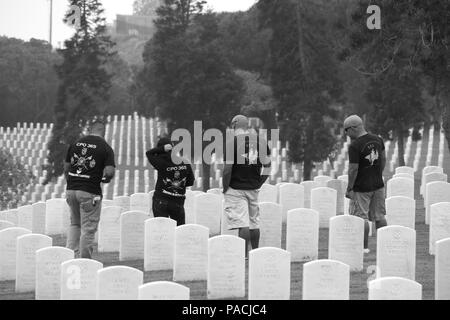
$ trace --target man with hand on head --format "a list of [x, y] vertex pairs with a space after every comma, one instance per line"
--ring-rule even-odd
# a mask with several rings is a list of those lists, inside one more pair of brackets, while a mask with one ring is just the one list
[[252, 249], [258, 248], [260, 236], [259, 222], [260, 218], [258, 200], [259, 190], [270, 174], [270, 150], [266, 141], [255, 132], [250, 132], [248, 126], [249, 121], [247, 117], [239, 115], [232, 119], [231, 127], [234, 131], [234, 136], [232, 140], [227, 142], [226, 151], [229, 152], [233, 150], [233, 155], [227, 154], [223, 175], [224, 208], [229, 230], [238, 229], [240, 237], [246, 241], [246, 257], [248, 257], [248, 245], [250, 241]]
[[103, 196], [102, 194], [101, 183], [109, 183], [114, 176], [115, 172], [115, 166], [114, 153], [112, 149], [104, 139], [105, 131], [105, 124], [100, 120], [95, 120], [89, 125], [88, 134], [77, 141], [69, 147], [64, 166], [64, 171], [67, 181], [66, 200], [70, 208], [71, 215], [70, 216], [71, 223], [68, 234], [67, 243], [68, 248], [74, 250], [77, 256], [88, 259], [92, 258], [93, 246], [100, 217], [102, 200]]
[[352, 115], [345, 119], [344, 124], [344, 132], [350, 137], [352, 141], [348, 149], [349, 157], [348, 182], [346, 197], [351, 200], [349, 208], [350, 214], [363, 218], [365, 220], [364, 231], [364, 252], [369, 253], [368, 247], [369, 221], [375, 221], [377, 229], [387, 225], [385, 217], [386, 212], [385, 207], [385, 191], [383, 177], [383, 172], [386, 162], [385, 149], [383, 140], [379, 137], [369, 133], [365, 130], [362, 119], [356, 115]]
[[185, 212], [184, 207], [186, 188], [193, 185], [195, 180], [191, 165], [187, 160], [179, 157], [172, 153], [173, 146], [169, 138], [163, 137], [158, 142], [156, 147], [146, 152], [147, 159], [158, 172], [158, 176], [153, 197], [152, 208], [154, 217], [166, 217], [177, 221], [177, 226], [185, 224]]

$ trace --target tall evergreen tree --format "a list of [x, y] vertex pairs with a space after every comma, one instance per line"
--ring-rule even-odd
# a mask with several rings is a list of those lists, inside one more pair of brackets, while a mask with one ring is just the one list
[[[421, 60], [423, 49], [420, 39], [420, 27], [418, 11], [412, 1], [381, 0], [376, 2], [382, 9], [382, 24], [380, 30], [369, 30], [366, 25], [367, 16], [366, 11], [368, 6], [375, 3], [368, 0], [362, 0], [352, 16], [353, 20], [348, 61], [357, 70], [368, 78], [370, 83], [366, 93], [371, 105], [368, 114], [370, 121], [368, 125], [372, 130], [387, 138], [397, 138], [399, 143], [398, 166], [404, 166], [404, 140], [408, 135], [408, 128], [418, 128], [424, 124], [428, 124], [429, 118], [425, 111], [422, 95], [424, 88], [424, 69]], [[421, 138], [416, 135], [412, 138]]]
[[[103, 15], [104, 10], [100, 0], [70, 0], [69, 4], [80, 7], [80, 26], [70, 40], [65, 41], [65, 49], [58, 50], [63, 58], [62, 64], [56, 66], [56, 70], [61, 82], [58, 92], [54, 123], [51, 140], [48, 145], [49, 152], [47, 170], [47, 182], [54, 177], [60, 176], [63, 172], [63, 164], [67, 145], [72, 143], [81, 135], [83, 128], [89, 120], [97, 116], [103, 116], [106, 112], [111, 84], [111, 75], [106, 71], [105, 66], [108, 60], [115, 54], [112, 50], [114, 44], [106, 33], [106, 20]], [[66, 19], [73, 15], [69, 11], [66, 15]]]
[[260, 17], [261, 27], [269, 27], [272, 31], [272, 36], [270, 42], [270, 51], [271, 59], [269, 63], [270, 78], [275, 97], [278, 101], [278, 110], [281, 133], [289, 142], [290, 149], [288, 154], [291, 161], [296, 162], [303, 162], [303, 180], [310, 180], [313, 162], [326, 160], [336, 143], [334, 132], [330, 130], [335, 124], [337, 110], [332, 107], [332, 103], [341, 96], [342, 89], [339, 81], [337, 63], [333, 55], [327, 31], [327, 22], [324, 18], [325, 4], [320, 1], [300, 0], [277, 1], [267, 0], [260, 0], [257, 5], [261, 13]]
[[[224, 130], [234, 114], [240, 111], [239, 104], [242, 93], [242, 82], [232, 69], [218, 42], [219, 37], [217, 19], [213, 13], [202, 14], [204, 1], [174, 0], [165, 0], [163, 5], [157, 9], [158, 17], [155, 21], [157, 31], [153, 38], [147, 45], [144, 55], [145, 66], [138, 78], [136, 86], [145, 98], [138, 99], [144, 103], [148, 114], [157, 116], [167, 121], [170, 131], [177, 128], [185, 128], [193, 134], [194, 121], [202, 121], [203, 131], [212, 128]], [[203, 190], [209, 189], [210, 166], [203, 161]]]

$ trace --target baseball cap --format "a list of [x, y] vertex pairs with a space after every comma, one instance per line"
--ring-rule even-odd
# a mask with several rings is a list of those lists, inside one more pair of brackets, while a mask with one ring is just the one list
[[237, 115], [232, 119], [231, 123], [231, 127], [237, 129], [237, 128], [246, 129], [248, 128], [248, 123], [249, 121], [247, 117], [242, 115]]
[[171, 140], [167, 137], [163, 137], [161, 138], [160, 138], [157, 144], [157, 147], [159, 147], [169, 144], [173, 145], [172, 144]]

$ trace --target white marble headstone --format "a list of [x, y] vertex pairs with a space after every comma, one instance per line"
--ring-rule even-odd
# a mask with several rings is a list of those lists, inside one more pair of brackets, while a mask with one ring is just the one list
[[175, 249], [174, 260], [173, 281], [186, 281], [207, 280], [208, 248], [209, 229], [200, 225], [189, 224], [187, 225], [178, 226], [175, 230]]
[[443, 173], [443, 169], [442, 167], [434, 166], [427, 166], [422, 169], [421, 181], [420, 192], [422, 194], [426, 193], [425, 192], [425, 184], [426, 186], [424, 179], [425, 175], [431, 173]]
[[168, 281], [155, 281], [153, 282], [147, 283], [139, 287], [139, 300], [190, 300], [190, 288], [174, 282]]
[[30, 230], [32, 230], [33, 226], [33, 209], [31, 205], [26, 205], [18, 208], [18, 227], [21, 227]]
[[[441, 181], [444, 182], [448, 182], [447, 179], [447, 174], [445, 174], [441, 172], [430, 172], [432, 173], [425, 174], [423, 177], [422, 186], [420, 187], [424, 188], [425, 185], [431, 182]], [[420, 192], [424, 197], [425, 200], [425, 194], [424, 190]]]
[[413, 183], [414, 181], [414, 176], [406, 173], [398, 173], [400, 174], [395, 174], [391, 177], [395, 179], [396, 178], [403, 178], [407, 179], [412, 180]]
[[196, 222], [196, 218], [194, 208], [194, 198], [196, 194], [194, 191], [186, 190], [186, 194], [185, 195], [186, 197], [184, 205], [185, 213], [185, 223], [188, 224], [195, 224]]
[[16, 276], [16, 269], [17, 247], [17, 240], [20, 236], [31, 233], [31, 231], [23, 228], [15, 227], [11, 227], [0, 231], [0, 281], [14, 280]]
[[318, 183], [314, 181], [304, 181], [300, 183], [304, 188], [304, 207], [307, 208], [311, 208], [311, 192], [313, 189], [318, 187]]
[[97, 300], [137, 300], [139, 296], [139, 288], [143, 283], [143, 272], [134, 268], [126, 266], [113, 266], [101, 269], [97, 273]]
[[224, 197], [222, 189], [218, 188], [214, 188], [207, 190], [207, 192], [206, 193], [210, 194], [214, 194], [219, 196], [222, 200], [223, 202]]
[[403, 173], [408, 174], [414, 176], [414, 168], [406, 166], [403, 166], [395, 168], [395, 174], [399, 174]]
[[119, 197], [114, 197], [113, 203], [114, 201], [114, 206], [118, 206], [121, 207], [121, 213], [127, 212], [130, 211], [130, 197], [128, 196], [117, 196]]
[[149, 215], [151, 214], [150, 197], [151, 196], [147, 193], [135, 193], [130, 196], [130, 211], [141, 211]]
[[61, 247], [45, 247], [47, 248], [40, 249], [36, 251], [36, 271], [35, 294], [36, 300], [60, 300], [61, 284], [61, 264], [66, 261], [74, 259], [74, 252], [69, 249]]
[[210, 236], [220, 235], [221, 231], [221, 218], [223, 211], [223, 203], [222, 199], [219, 195], [213, 194], [204, 193], [194, 196], [194, 210], [196, 217], [196, 224], [202, 225], [209, 229]]
[[450, 202], [450, 183], [439, 181], [436, 182], [432, 182], [428, 183], [425, 187], [425, 223], [429, 225], [430, 219], [430, 205], [440, 202]]
[[8, 221], [14, 224], [14, 226], [18, 226], [18, 210], [16, 209], [10, 209], [12, 210], [8, 210], [0, 212], [0, 219], [3, 220]]
[[207, 295], [208, 299], [244, 298], [245, 294], [245, 240], [235, 236], [226, 235], [213, 237], [208, 240], [208, 262], [207, 285]]
[[339, 261], [322, 259], [320, 260], [308, 262], [303, 265], [303, 275], [302, 298], [304, 300], [349, 300], [350, 286], [350, 269], [348, 265]]
[[282, 224], [282, 206], [275, 203], [263, 202], [259, 204], [260, 210], [260, 238], [259, 247], [274, 247], [281, 248]]
[[329, 228], [329, 218], [336, 216], [337, 194], [336, 190], [326, 187], [319, 187], [321, 188], [316, 188], [311, 191], [311, 208], [319, 212], [319, 224], [320, 228]]
[[363, 265], [364, 219], [355, 216], [347, 215], [334, 217], [330, 219], [329, 240], [328, 259], [333, 260], [340, 261], [346, 264], [350, 267], [350, 271], [363, 271]]
[[139, 211], [130, 211], [121, 214], [120, 219], [120, 236], [119, 261], [132, 260], [144, 259], [144, 245], [145, 225], [145, 221], [150, 218], [146, 213]]
[[396, 196], [385, 199], [386, 209], [386, 218], [388, 225], [398, 225], [410, 228], [415, 230], [415, 200], [411, 198], [403, 196]]
[[32, 220], [32, 232], [36, 234], [45, 234], [46, 218], [46, 203], [44, 202], [39, 202], [32, 204], [33, 219]]
[[412, 199], [414, 199], [414, 181], [410, 179], [406, 178], [394, 178], [387, 181], [387, 191], [386, 196], [387, 198], [395, 196], [403, 196], [408, 197]]
[[313, 209], [301, 208], [299, 209], [294, 209], [289, 211], [287, 215], [286, 246], [286, 250], [291, 253], [291, 258], [292, 262], [307, 261], [318, 259], [319, 229], [319, 213]]
[[266, 183], [264, 183], [261, 188], [259, 192], [258, 202], [271, 202], [276, 203], [278, 202], [277, 195], [278, 191], [276, 186]]
[[436, 254], [435, 261], [435, 300], [450, 300], [450, 238], [446, 238], [436, 242], [435, 247]]
[[66, 261], [61, 264], [61, 300], [96, 300], [97, 280], [97, 271], [103, 268], [103, 264], [95, 260], [89, 259], [75, 259]]
[[177, 226], [177, 221], [168, 218], [159, 217], [155, 218], [149, 219], [145, 222], [145, 233], [144, 256], [144, 271], [167, 270], [173, 269], [174, 250], [175, 238], [175, 229]]
[[415, 280], [416, 248], [416, 234], [415, 230], [401, 226], [387, 226], [377, 230], [377, 244], [376, 257], [378, 273], [377, 274], [377, 278], [394, 276]]
[[334, 189], [337, 193], [336, 214], [339, 215], [343, 215], [345, 211], [344, 208], [344, 203], [345, 195], [348, 183], [346, 181], [339, 179], [332, 179], [327, 182], [327, 187]]
[[120, 247], [120, 217], [122, 212], [122, 208], [118, 206], [110, 206], [108, 207], [102, 207], [100, 220], [98, 227], [98, 252], [118, 252]]
[[26, 234], [17, 238], [16, 270], [15, 292], [20, 293], [27, 292], [31, 292], [35, 290], [36, 268], [36, 251], [40, 249], [52, 246], [53, 238], [40, 234]]
[[68, 205], [65, 199], [50, 199], [46, 201], [46, 216], [45, 223], [46, 221], [45, 232], [48, 235], [55, 235], [66, 234], [68, 228], [70, 224], [70, 210]]
[[107, 199], [103, 198], [102, 201], [102, 208], [107, 207], [114, 206], [114, 200]]
[[422, 285], [412, 280], [399, 277], [384, 277], [382, 278], [376, 279], [369, 282], [369, 293], [368, 300], [422, 300]]
[[430, 219], [429, 244], [429, 253], [433, 255], [435, 252], [435, 242], [446, 238], [450, 238], [450, 202], [441, 202], [431, 205], [430, 209], [431, 213]]
[[248, 300], [289, 300], [290, 296], [291, 262], [290, 253], [281, 249], [280, 248], [268, 248], [261, 248], [250, 251], [249, 256], [248, 289]]
[[332, 177], [323, 175], [319, 175], [315, 177], [314, 178], [313, 180], [317, 183], [317, 187], [326, 187], [329, 180], [332, 180]]
[[12, 222], [4, 220], [0, 220], [0, 231], [4, 229], [10, 228], [15, 226]]
[[286, 183], [279, 187], [279, 203], [282, 207], [282, 221], [286, 223], [287, 216], [287, 212], [292, 209], [303, 208], [304, 206], [304, 187], [299, 184], [291, 183]]

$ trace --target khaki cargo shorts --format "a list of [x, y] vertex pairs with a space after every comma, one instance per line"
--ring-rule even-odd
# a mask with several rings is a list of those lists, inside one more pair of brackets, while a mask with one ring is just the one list
[[248, 227], [251, 229], [259, 229], [260, 214], [259, 211], [258, 198], [259, 190], [237, 190], [230, 187], [224, 195], [224, 208], [229, 230]]
[[385, 187], [372, 192], [354, 192], [354, 199], [350, 200], [349, 209], [349, 214], [371, 221], [379, 221], [384, 219], [386, 214], [385, 203]]

